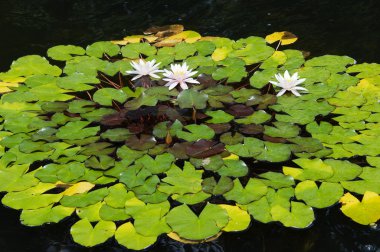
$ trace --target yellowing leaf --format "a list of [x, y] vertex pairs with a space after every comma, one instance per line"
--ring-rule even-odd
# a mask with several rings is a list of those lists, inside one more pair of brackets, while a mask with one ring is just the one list
[[13, 91], [13, 90], [8, 87], [18, 87], [19, 85], [18, 83], [6, 82], [0, 82], [0, 93], [5, 93]]
[[229, 156], [223, 158], [223, 160], [239, 160], [239, 156], [238, 156], [234, 154], [230, 154]]
[[229, 221], [225, 227], [221, 230], [228, 232], [231, 232], [242, 231], [248, 228], [251, 220], [250, 215], [244, 210], [237, 206], [228, 205], [224, 204], [219, 204], [220, 207], [224, 208], [227, 212], [229, 216]]
[[342, 204], [341, 211], [347, 216], [356, 222], [364, 225], [368, 225], [377, 222], [380, 218], [380, 196], [374, 192], [366, 191], [361, 202], [355, 197], [349, 193], [347, 193], [339, 200]]
[[70, 196], [76, 194], [84, 193], [87, 192], [92, 189], [95, 185], [91, 183], [87, 182], [80, 182], [73, 185], [67, 189], [63, 192], [63, 195]]
[[231, 49], [226, 47], [222, 47], [220, 48], [216, 48], [212, 55], [211, 56], [214, 61], [220, 61], [226, 58], [228, 54], [231, 50]]
[[156, 47], [171, 46], [173, 46], [178, 43], [184, 41], [188, 43], [194, 43], [200, 39], [201, 37], [202, 36], [198, 33], [193, 31], [183, 31], [183, 32], [171, 36], [155, 44]]
[[185, 42], [189, 43], [193, 43], [197, 41], [201, 38], [201, 35], [199, 33], [192, 31], [184, 31], [180, 33], [175, 35], [171, 36], [171, 38], [180, 38], [184, 40]]
[[286, 31], [281, 31], [283, 32], [275, 32], [271, 34], [266, 36], [265, 41], [266, 39], [267, 43], [271, 44], [279, 40], [282, 45], [288, 45], [293, 43], [298, 39], [295, 35], [291, 33]]
[[161, 38], [171, 36], [180, 33], [184, 31], [184, 26], [179, 24], [171, 24], [173, 25], [159, 26], [155, 26], [151, 27], [145, 31], [144, 30], [144, 34], [148, 35], [149, 34], [153, 34], [156, 36]]
[[117, 40], [111, 41], [112, 43], [120, 45], [125, 45], [131, 43], [139, 43], [143, 41], [144, 40], [149, 41], [147, 42], [151, 43], [157, 40], [157, 37], [152, 35], [148, 36], [142, 35], [133, 35], [131, 36], [127, 36], [122, 39], [124, 40]]

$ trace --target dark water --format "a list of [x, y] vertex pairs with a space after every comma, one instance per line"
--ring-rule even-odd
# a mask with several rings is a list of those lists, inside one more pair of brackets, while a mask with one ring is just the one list
[[[69, 44], [86, 45], [99, 40], [119, 39], [126, 35], [137, 34], [151, 26], [178, 23], [184, 24], [186, 28], [198, 31], [205, 35], [226, 36], [235, 39], [252, 35], [264, 36], [273, 32], [285, 30], [293, 32], [301, 38], [293, 47], [310, 51], [312, 55], [335, 54], [352, 56], [359, 62], [380, 62], [380, 2], [376, 0], [305, 0], [301, 1], [261, 0], [155, 0], [126, 1], [118, 0], [0, 0], [0, 70], [5, 71], [15, 58], [29, 54], [44, 54], [49, 47], [59, 44]], [[380, 252], [380, 229], [365, 227], [351, 222], [339, 212], [339, 206], [326, 210], [316, 212], [316, 222], [311, 228], [304, 230], [285, 229], [279, 225], [254, 223], [248, 232], [233, 234], [225, 234], [215, 242], [196, 246], [182, 245], [162, 237], [150, 251], [192, 251], [196, 252], [207, 251], [249, 251], [265, 252], [318, 251]], [[28, 228], [19, 224], [19, 212], [0, 207], [0, 252], [81, 252], [85, 251], [102, 252], [128, 251], [119, 246], [113, 241], [91, 250], [76, 245], [72, 242], [68, 230], [75, 220], [69, 219], [58, 225], [49, 225], [38, 228]]]
[[140, 33], [150, 26], [177, 23], [183, 23], [187, 29], [192, 29], [200, 32], [204, 35], [226, 36], [235, 39], [252, 35], [264, 36], [273, 32], [285, 30], [295, 33], [300, 38], [295, 47], [312, 52], [312, 55], [333, 54], [353, 56], [358, 62], [380, 62], [380, 5], [379, 0], [222, 0], [39, 0], [0, 0], [0, 70], [6, 70], [14, 58], [29, 54], [44, 54], [49, 47], [59, 44], [71, 44], [86, 45], [99, 40], [119, 39], [126, 35]]

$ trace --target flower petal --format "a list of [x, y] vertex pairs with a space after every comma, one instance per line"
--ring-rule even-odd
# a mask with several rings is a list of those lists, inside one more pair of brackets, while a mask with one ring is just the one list
[[301, 96], [296, 90], [292, 89], [293, 90], [290, 90], [293, 94], [297, 96]]
[[283, 95], [286, 91], [286, 89], [281, 89], [283, 90], [280, 90], [276, 96], [278, 97]]

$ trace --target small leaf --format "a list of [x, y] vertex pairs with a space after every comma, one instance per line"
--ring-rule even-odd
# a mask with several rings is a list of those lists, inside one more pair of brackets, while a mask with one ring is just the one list
[[275, 32], [271, 34], [266, 36], [265, 39], [269, 44], [271, 44], [277, 41], [280, 41], [282, 45], [286, 45], [294, 43], [298, 38], [293, 34], [289, 32], [285, 31], [281, 31], [283, 32]]

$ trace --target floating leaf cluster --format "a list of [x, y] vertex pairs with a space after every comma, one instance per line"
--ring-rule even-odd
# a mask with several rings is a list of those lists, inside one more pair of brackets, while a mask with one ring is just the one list
[[[380, 148], [378, 142], [380, 134], [380, 64], [357, 64], [351, 57], [328, 55], [307, 59], [302, 51], [290, 49], [281, 50], [279, 46], [293, 43], [297, 37], [287, 32], [274, 33], [265, 39], [253, 36], [235, 41], [220, 37], [203, 37], [195, 31], [183, 31], [183, 27], [175, 26], [149, 29], [146, 35], [128, 36], [122, 40], [97, 42], [85, 48], [72, 45], [54, 46], [47, 51], [47, 58], [36, 55], [25, 56], [14, 61], [7, 72], [0, 73], [0, 128], [0, 191], [5, 192], [2, 204], [21, 211], [20, 221], [25, 225], [34, 226], [57, 222], [75, 214], [79, 219], [70, 229], [74, 241], [88, 248], [100, 244], [112, 237], [120, 244], [130, 249], [140, 250], [154, 244], [159, 236], [165, 234], [174, 239], [186, 242], [201, 242], [217, 237], [223, 232], [243, 231], [249, 227], [252, 219], [265, 223], [276, 221], [288, 227], [307, 228], [314, 220], [314, 208], [325, 208], [341, 202], [343, 213], [359, 223], [366, 225], [380, 220]], [[127, 72], [133, 70], [131, 63], [139, 60], [160, 62], [159, 69], [169, 69], [171, 64], [186, 64], [198, 73], [193, 77], [198, 83], [183, 91], [179, 86], [169, 90], [165, 81], [147, 76], [133, 80]], [[305, 79], [303, 86], [309, 91], [298, 97], [289, 92], [277, 97], [278, 88], [269, 83], [286, 71]], [[279, 42], [276, 49], [268, 44]]]

